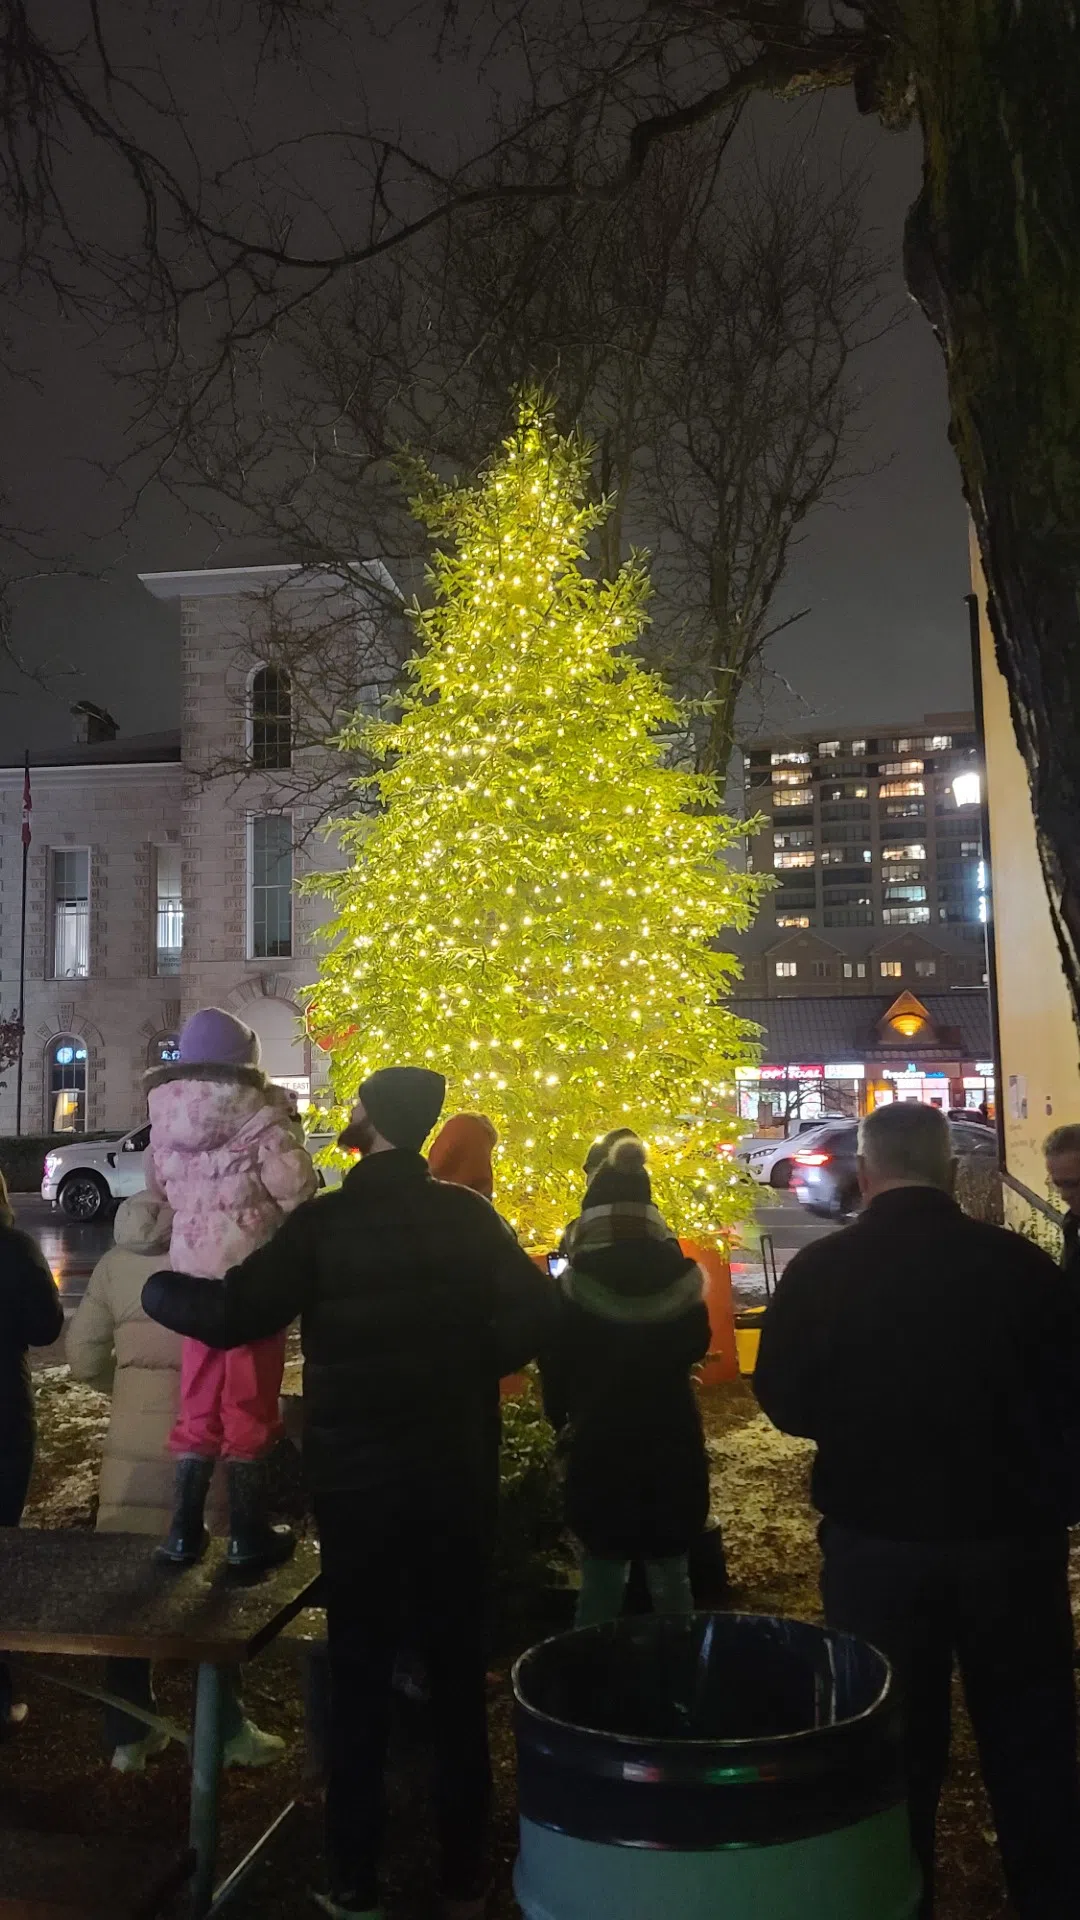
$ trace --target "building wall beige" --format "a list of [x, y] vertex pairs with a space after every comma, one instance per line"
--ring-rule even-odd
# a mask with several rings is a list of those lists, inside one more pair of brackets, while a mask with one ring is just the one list
[[1005, 682], [998, 667], [986, 607], [986, 592], [977, 550], [972, 542], [972, 576], [979, 609], [988, 798], [1002, 1082], [1000, 1091], [1008, 1174], [1042, 1198], [1047, 1192], [1041, 1143], [1052, 1126], [1080, 1120], [1080, 1043], [1056, 942], [1037, 850], [1027, 771], [1015, 739]]

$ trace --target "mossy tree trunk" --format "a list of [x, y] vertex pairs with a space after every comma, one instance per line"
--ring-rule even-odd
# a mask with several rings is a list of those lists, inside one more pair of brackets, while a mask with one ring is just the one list
[[1080, 227], [1080, 14], [1074, 0], [899, 0], [925, 142], [924, 189], [910, 217], [907, 244], [909, 282], [941, 338], [947, 361], [953, 436], [982, 553], [998, 660], [1008, 685], [1017, 737], [1029, 771], [1039, 847], [1067, 981], [1080, 1025]]

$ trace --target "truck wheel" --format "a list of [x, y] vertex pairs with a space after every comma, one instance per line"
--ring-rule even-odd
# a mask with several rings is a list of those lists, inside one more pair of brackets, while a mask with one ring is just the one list
[[66, 1178], [59, 1191], [58, 1202], [61, 1211], [71, 1220], [83, 1223], [97, 1219], [105, 1209], [111, 1197], [104, 1181], [93, 1172], [76, 1172]]

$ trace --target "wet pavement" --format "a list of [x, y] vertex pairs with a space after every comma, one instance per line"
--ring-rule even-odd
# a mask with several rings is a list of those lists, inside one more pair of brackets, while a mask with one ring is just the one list
[[74, 1223], [36, 1195], [16, 1194], [11, 1196], [17, 1225], [37, 1240], [58, 1284], [66, 1312], [71, 1313], [85, 1292], [94, 1265], [113, 1243], [111, 1216], [89, 1223]]
[[[94, 1264], [113, 1243], [111, 1216], [91, 1223], [73, 1223], [36, 1195], [12, 1195], [17, 1224], [37, 1240], [57, 1280], [68, 1317], [85, 1292]], [[771, 1237], [778, 1274], [782, 1272], [792, 1254], [800, 1247], [836, 1231], [836, 1224], [808, 1214], [792, 1195], [763, 1189], [767, 1196], [758, 1210], [755, 1228], [746, 1233], [746, 1245], [735, 1253], [732, 1263], [734, 1289], [738, 1306], [758, 1304], [765, 1299], [765, 1267], [758, 1235]]]
[[819, 1218], [803, 1208], [793, 1194], [762, 1188], [763, 1199], [758, 1207], [754, 1225], [743, 1230], [744, 1245], [736, 1250], [732, 1259], [733, 1289], [737, 1308], [761, 1305], [766, 1298], [766, 1264], [761, 1240], [769, 1238], [778, 1278], [794, 1253], [802, 1247], [831, 1234], [843, 1223]]

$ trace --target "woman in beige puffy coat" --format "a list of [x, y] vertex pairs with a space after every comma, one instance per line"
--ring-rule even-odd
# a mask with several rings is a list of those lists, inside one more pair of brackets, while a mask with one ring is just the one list
[[67, 1331], [66, 1356], [74, 1377], [112, 1395], [112, 1411], [104, 1449], [99, 1488], [98, 1529], [159, 1536], [167, 1529], [172, 1510], [173, 1466], [167, 1442], [178, 1409], [182, 1340], [148, 1319], [141, 1308], [141, 1293], [147, 1277], [166, 1263], [172, 1224], [171, 1209], [143, 1193], [123, 1202], [115, 1218], [113, 1247], [96, 1265], [85, 1296]]
[[[112, 1395], [112, 1411], [104, 1448], [99, 1487], [98, 1530], [161, 1536], [167, 1529], [173, 1505], [174, 1463], [167, 1443], [179, 1409], [182, 1339], [148, 1319], [141, 1307], [141, 1293], [146, 1280], [166, 1263], [172, 1228], [171, 1208], [145, 1192], [126, 1200], [115, 1215], [113, 1248], [95, 1266], [86, 1294], [67, 1330], [65, 1352], [72, 1376]], [[143, 1771], [147, 1757], [164, 1750], [168, 1738], [115, 1708], [108, 1708], [105, 1722], [114, 1766], [121, 1772]], [[262, 1732], [244, 1717], [238, 1692], [226, 1698], [226, 1765], [264, 1765], [284, 1749], [284, 1741]], [[113, 1658], [106, 1663], [105, 1690], [153, 1713], [154, 1699], [149, 1662]]]

